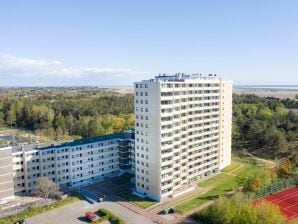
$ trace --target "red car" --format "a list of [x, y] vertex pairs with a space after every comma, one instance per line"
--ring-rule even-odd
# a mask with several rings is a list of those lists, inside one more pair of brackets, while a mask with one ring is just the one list
[[98, 216], [97, 216], [92, 212], [89, 211], [85, 213], [85, 217], [89, 219], [90, 221], [94, 221], [98, 219]]

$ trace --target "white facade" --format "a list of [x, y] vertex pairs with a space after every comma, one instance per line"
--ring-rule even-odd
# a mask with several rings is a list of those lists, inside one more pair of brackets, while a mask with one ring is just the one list
[[8, 146], [0, 146], [0, 204], [6, 201], [14, 198], [14, 190], [13, 173], [13, 169], [11, 161], [12, 161], [12, 147]]
[[13, 197], [15, 193], [18, 195], [30, 193], [36, 189], [37, 178], [45, 176], [57, 183], [62, 188], [74, 187], [88, 182], [99, 181], [107, 177], [114, 176], [124, 171], [134, 173], [134, 130], [127, 130], [120, 133], [98, 136], [61, 143], [57, 142], [55, 143], [36, 145], [22, 145], [10, 147], [4, 146], [0, 148], [0, 201]]
[[218, 172], [218, 171], [231, 163], [231, 129], [232, 107], [232, 82], [223, 80], [213, 75], [205, 77], [198, 75], [182, 75], [178, 74], [173, 76], [159, 76], [153, 79], [135, 83], [135, 150], [136, 192], [140, 193], [158, 201], [166, 197], [173, 197], [190, 188], [197, 180]]

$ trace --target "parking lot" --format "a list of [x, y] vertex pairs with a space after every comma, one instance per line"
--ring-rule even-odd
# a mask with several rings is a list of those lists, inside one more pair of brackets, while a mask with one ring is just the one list
[[[127, 223], [134, 224], [151, 224], [154, 222], [149, 219], [115, 202], [119, 201], [119, 199], [116, 195], [118, 192], [131, 189], [134, 186], [129, 182], [117, 177], [115, 177], [110, 179], [106, 180], [76, 189], [76, 191], [81, 193], [82, 195], [91, 200], [82, 200], [45, 213], [39, 215], [26, 220], [30, 224], [47, 224], [84, 223], [88, 223], [88, 220], [84, 216], [86, 211], [90, 211], [95, 212], [100, 208], [105, 208], [109, 210], [126, 221]], [[104, 202], [99, 202], [99, 198], [104, 198]]]
[[64, 206], [36, 216], [29, 218], [26, 220], [28, 224], [69, 224], [67, 223], [75, 224], [90, 223], [84, 216], [86, 211], [96, 212], [99, 208], [103, 208], [107, 209], [123, 219], [130, 224], [154, 224], [151, 220], [140, 215], [114, 202], [107, 202], [91, 204], [86, 201], [80, 201]]
[[[129, 224], [144, 224], [163, 223], [167, 224], [176, 222], [172, 218], [164, 215], [159, 215], [154, 212], [147, 211], [123, 199], [117, 195], [119, 192], [132, 190], [134, 186], [126, 179], [118, 177], [114, 177], [109, 179], [72, 190], [80, 193], [84, 196], [86, 200], [82, 200], [41, 214], [37, 216], [29, 218], [25, 221], [30, 224], [46, 224], [85, 223], [90, 223], [85, 216], [86, 211], [96, 212], [100, 208], [104, 208], [110, 211], [124, 220]], [[99, 198], [105, 199], [101, 203]]]

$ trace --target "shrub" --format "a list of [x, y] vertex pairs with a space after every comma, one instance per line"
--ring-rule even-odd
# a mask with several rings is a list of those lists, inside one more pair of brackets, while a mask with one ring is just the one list
[[115, 215], [106, 209], [102, 208], [100, 208], [97, 213], [100, 217], [99, 219], [91, 223], [98, 224], [104, 221], [109, 220], [111, 223], [116, 224], [126, 224], [126, 222], [119, 217]]
[[216, 202], [205, 209], [203, 211], [194, 213], [191, 217], [196, 220], [199, 220], [206, 224], [233, 224], [237, 223], [254, 224], [273, 224], [271, 223], [280, 224], [286, 224], [287, 222], [285, 218], [281, 213], [278, 206], [271, 204], [267, 202], [261, 202], [255, 206], [250, 202], [246, 202], [240, 195], [236, 195], [229, 199], [220, 197]]

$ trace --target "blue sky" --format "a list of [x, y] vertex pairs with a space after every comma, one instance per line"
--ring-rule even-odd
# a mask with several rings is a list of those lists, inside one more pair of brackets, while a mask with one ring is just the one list
[[61, 0], [25, 1], [3, 0], [0, 4], [0, 86], [23, 85], [102, 85], [130, 85], [134, 81], [151, 77], [157, 74], [181, 72], [190, 73], [215, 73], [227, 79], [232, 79], [235, 84], [298, 84], [298, 1], [250, 0], [135, 0], [80, 0]]

